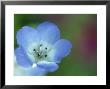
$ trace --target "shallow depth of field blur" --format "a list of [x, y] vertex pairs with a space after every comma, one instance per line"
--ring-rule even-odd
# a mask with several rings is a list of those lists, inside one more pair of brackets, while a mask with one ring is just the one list
[[60, 29], [61, 37], [62, 38], [69, 40], [70, 40], [73, 46], [73, 47], [69, 56], [65, 57], [59, 65], [59, 67], [57, 71], [50, 73], [48, 73], [48, 76], [96, 76], [97, 74], [97, 15], [95, 14], [42, 14], [15, 14], [14, 17], [14, 33], [15, 31], [14, 38], [14, 48], [18, 47], [17, 46], [16, 41], [16, 32], [24, 26], [30, 26], [35, 27], [39, 24], [44, 21], [50, 21], [58, 25], [59, 29]]

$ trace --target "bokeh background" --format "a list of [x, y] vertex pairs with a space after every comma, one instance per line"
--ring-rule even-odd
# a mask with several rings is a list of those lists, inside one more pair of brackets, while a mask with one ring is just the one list
[[64, 38], [70, 40], [73, 45], [73, 47], [69, 56], [65, 57], [62, 61], [59, 66], [59, 68], [57, 71], [50, 73], [46, 74], [49, 76], [96, 76], [97, 74], [97, 15], [95, 14], [15, 14], [14, 17], [14, 48], [18, 47], [17, 46], [16, 41], [16, 32], [21, 28], [24, 26], [32, 26], [33, 28], [37, 26], [39, 24], [44, 21], [50, 21], [58, 25], [59, 28], [61, 33], [61, 38]]

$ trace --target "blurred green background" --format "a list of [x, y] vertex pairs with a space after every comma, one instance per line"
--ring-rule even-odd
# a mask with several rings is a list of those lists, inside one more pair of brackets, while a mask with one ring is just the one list
[[60, 29], [61, 34], [61, 38], [67, 39], [71, 41], [73, 45], [72, 51], [71, 52], [69, 56], [65, 57], [59, 65], [59, 69], [57, 71], [50, 73], [46, 74], [49, 76], [96, 76], [97, 74], [97, 15], [95, 14], [15, 14], [14, 17], [14, 48], [18, 47], [17, 46], [16, 39], [16, 32], [24, 26], [30, 26], [35, 27], [39, 24], [44, 21], [50, 21], [56, 24], [57, 24]]

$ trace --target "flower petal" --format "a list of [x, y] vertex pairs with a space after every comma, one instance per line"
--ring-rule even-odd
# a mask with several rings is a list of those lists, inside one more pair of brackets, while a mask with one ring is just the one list
[[51, 44], [55, 43], [56, 41], [60, 39], [60, 32], [58, 26], [57, 28], [57, 24], [56, 26], [55, 24], [48, 21], [46, 21], [44, 22], [39, 25], [38, 25], [36, 29], [37, 29], [38, 32], [39, 30], [41, 37], [41, 39]]
[[53, 72], [57, 70], [58, 69], [58, 65], [57, 64], [53, 62], [41, 61], [37, 63], [38, 66], [45, 69], [50, 72]]
[[40, 36], [36, 30], [28, 26], [24, 26], [23, 28], [18, 31], [16, 36], [17, 40], [17, 43], [24, 48], [27, 48], [31, 43], [39, 41], [40, 37]]
[[18, 47], [20, 48], [16, 48], [15, 51], [16, 60], [17, 64], [23, 67], [28, 67], [32, 66], [32, 62], [31, 61], [27, 56], [22, 48]]
[[17, 66], [13, 68], [15, 68], [14, 71], [14, 75], [17, 76], [42, 76], [47, 74], [45, 73], [47, 73], [45, 69], [38, 67], [36, 67], [32, 68], [34, 67], [25, 68], [21, 68], [21, 67], [17, 65]]
[[47, 71], [43, 68], [39, 67], [34, 67], [36, 68], [29, 69], [26, 74], [26, 75], [37, 76], [41, 76], [46, 75]]
[[57, 41], [54, 45], [56, 51], [55, 55], [55, 59], [54, 59], [56, 63], [59, 63], [63, 57], [67, 56], [70, 52], [72, 47], [72, 43], [71, 45], [70, 41], [64, 39], [60, 39], [62, 40]]

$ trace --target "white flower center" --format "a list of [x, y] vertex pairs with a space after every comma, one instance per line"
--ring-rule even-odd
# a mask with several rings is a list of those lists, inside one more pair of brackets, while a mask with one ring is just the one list
[[27, 54], [30, 59], [34, 62], [36, 62], [44, 60], [51, 61], [52, 58], [54, 54], [54, 50], [53, 46], [47, 43], [47, 42], [42, 41], [38, 43], [32, 43], [27, 50]]
[[48, 55], [47, 51], [48, 53], [47, 48], [46, 46], [44, 49], [43, 44], [40, 44], [38, 47], [33, 49], [34, 54], [35, 58], [39, 59], [43, 59], [47, 57]]

